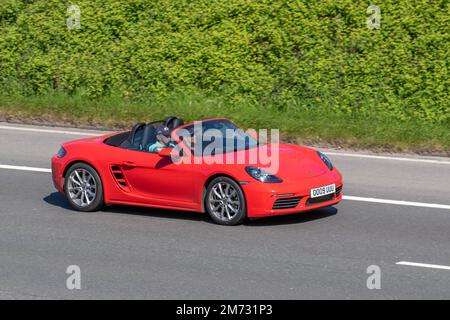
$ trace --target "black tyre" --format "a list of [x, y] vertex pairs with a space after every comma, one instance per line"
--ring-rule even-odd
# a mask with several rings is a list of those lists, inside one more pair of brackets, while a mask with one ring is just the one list
[[69, 203], [75, 210], [89, 212], [99, 210], [103, 205], [103, 188], [101, 180], [95, 169], [89, 165], [84, 163], [74, 163], [66, 172], [64, 184], [64, 192]]
[[215, 223], [223, 225], [237, 225], [242, 223], [246, 217], [246, 201], [241, 187], [233, 180], [227, 177], [217, 177], [208, 185], [205, 197], [205, 206], [207, 211]]

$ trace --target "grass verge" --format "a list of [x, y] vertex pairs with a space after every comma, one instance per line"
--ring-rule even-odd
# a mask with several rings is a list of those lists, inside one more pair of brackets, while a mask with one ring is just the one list
[[450, 155], [450, 121], [439, 123], [430, 123], [413, 119], [402, 120], [382, 110], [374, 110], [370, 113], [354, 111], [345, 113], [337, 112], [330, 107], [316, 105], [296, 104], [281, 111], [274, 103], [263, 104], [250, 101], [232, 101], [219, 97], [208, 97], [192, 94], [174, 94], [165, 98], [149, 99], [144, 102], [133, 102], [118, 98], [111, 97], [92, 100], [78, 96], [69, 96], [61, 94], [51, 94], [29, 97], [17, 96], [0, 96], [0, 120], [17, 122], [117, 129], [127, 128], [136, 122], [161, 119], [169, 115], [177, 115], [188, 121], [210, 117], [226, 117], [232, 119], [245, 128], [265, 129], [278, 128], [284, 141], [327, 147], [337, 147], [357, 149], [369, 149], [375, 151], [402, 152], [412, 152], [421, 154]]

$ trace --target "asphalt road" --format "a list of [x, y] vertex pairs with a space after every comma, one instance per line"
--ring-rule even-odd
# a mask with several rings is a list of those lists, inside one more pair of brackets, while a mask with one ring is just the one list
[[[8, 129], [22, 126], [0, 123], [0, 299], [117, 299], [395, 299], [450, 299], [450, 261], [450, 208], [431, 208], [427, 204], [450, 205], [450, 159], [402, 157], [398, 159], [363, 158], [353, 154], [332, 152], [331, 159], [344, 175], [344, 194], [350, 196], [426, 203], [418, 206], [347, 200], [334, 207], [301, 214], [255, 220], [238, 227], [223, 227], [214, 224], [205, 216], [194, 213], [116, 206], [93, 213], [80, 213], [69, 209], [62, 195], [55, 192], [49, 173], [6, 169], [2, 165], [50, 168], [50, 158], [58, 149], [60, 143], [84, 136], [76, 133], [93, 132], [75, 129], [50, 129], [76, 131], [70, 134], [36, 131], [48, 128], [26, 126], [30, 131]], [[81, 270], [81, 290], [68, 290], [66, 286], [68, 265], [78, 265]], [[367, 268], [372, 265], [379, 266], [381, 273], [381, 289], [367, 289], [368, 276]], [[397, 265], [401, 261], [438, 265], [441, 269], [417, 266]]]

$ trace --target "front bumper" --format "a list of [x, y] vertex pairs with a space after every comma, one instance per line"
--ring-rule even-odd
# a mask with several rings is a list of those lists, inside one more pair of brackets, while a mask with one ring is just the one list
[[[285, 182], [278, 184], [275, 183], [267, 184], [256, 181], [250, 181], [248, 184], [242, 185], [246, 199], [247, 205], [247, 216], [251, 218], [258, 217], [289, 214], [308, 211], [337, 204], [342, 200], [342, 177], [336, 169], [323, 175], [293, 182]], [[336, 193], [318, 200], [315, 202], [310, 199], [310, 189], [328, 185], [335, 184], [337, 191]], [[298, 202], [294, 207], [284, 208], [278, 208], [274, 205], [278, 198], [287, 200], [300, 198]]]

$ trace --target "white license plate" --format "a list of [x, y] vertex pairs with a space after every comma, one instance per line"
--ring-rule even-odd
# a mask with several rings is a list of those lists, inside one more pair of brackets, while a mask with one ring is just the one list
[[335, 193], [335, 184], [330, 184], [332, 185], [329, 185], [312, 189], [311, 188], [310, 197], [313, 198], [314, 198], [330, 194]]

